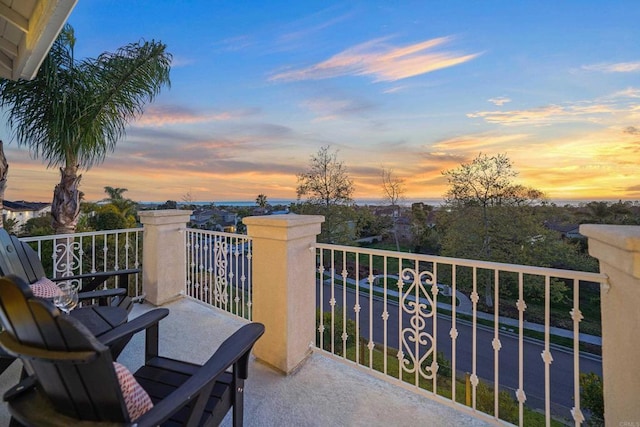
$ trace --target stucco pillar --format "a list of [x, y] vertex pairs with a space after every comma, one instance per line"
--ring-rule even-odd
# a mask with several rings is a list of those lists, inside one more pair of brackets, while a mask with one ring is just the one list
[[184, 231], [191, 214], [191, 210], [153, 210], [139, 212], [140, 220], [144, 226], [143, 243], [143, 288], [146, 295], [146, 300], [155, 305], [161, 305], [177, 298], [184, 292], [186, 280], [186, 268], [185, 261], [186, 251], [184, 239]]
[[265, 333], [254, 347], [254, 354], [261, 361], [276, 368], [286, 374], [293, 372], [311, 352], [310, 346], [315, 340], [315, 252], [310, 249], [315, 243], [325, 217], [288, 214], [267, 216], [247, 217], [242, 220], [247, 227], [247, 233], [253, 240], [253, 286], [253, 320], [264, 324], [266, 329]]
[[640, 226], [588, 225], [580, 225], [580, 233], [589, 238], [589, 254], [599, 259], [600, 271], [609, 277], [609, 286], [601, 289], [602, 339], [603, 377], [605, 412], [605, 424], [609, 426], [640, 425]]

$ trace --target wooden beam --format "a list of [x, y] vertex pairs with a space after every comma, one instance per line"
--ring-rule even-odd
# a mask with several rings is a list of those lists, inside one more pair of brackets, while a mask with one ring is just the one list
[[29, 30], [29, 20], [20, 14], [3, 3], [0, 3], [0, 16], [4, 17], [10, 24], [16, 27], [26, 34]]
[[10, 71], [10, 73], [13, 69], [13, 60], [8, 56], [4, 53], [0, 51], [0, 68], [3, 68]]
[[0, 50], [4, 51], [7, 54], [11, 57], [14, 58], [18, 56], [18, 50], [17, 46], [3, 38], [0, 37]]

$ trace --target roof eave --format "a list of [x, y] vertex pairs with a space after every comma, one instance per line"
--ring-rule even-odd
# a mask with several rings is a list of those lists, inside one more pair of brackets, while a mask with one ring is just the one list
[[47, 1], [38, 3], [37, 10], [35, 10], [29, 23], [29, 30], [20, 44], [18, 57], [16, 58], [12, 72], [12, 79], [26, 79], [30, 80], [35, 78], [40, 67], [51, 47], [67, 20], [78, 0], [56, 0], [54, 1]]

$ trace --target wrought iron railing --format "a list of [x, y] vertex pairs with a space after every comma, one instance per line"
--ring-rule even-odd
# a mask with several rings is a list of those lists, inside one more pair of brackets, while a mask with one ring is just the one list
[[187, 229], [185, 233], [186, 255], [186, 294], [191, 297], [243, 318], [251, 320], [252, 316], [252, 282], [251, 278], [252, 260], [252, 242], [250, 238], [244, 235], [193, 229]]
[[[101, 231], [29, 237], [22, 237], [22, 241], [27, 242], [36, 250], [47, 274], [51, 277], [62, 277], [97, 272], [141, 268], [142, 256], [142, 227], [131, 229], [107, 230]], [[142, 298], [142, 277], [139, 273], [128, 277], [129, 295], [136, 299]], [[119, 286], [115, 277], [102, 284], [103, 288]]]
[[490, 420], [522, 424], [538, 417], [538, 422], [549, 425], [554, 417], [579, 425], [587, 414], [581, 407], [579, 378], [581, 373], [595, 372], [601, 376], [601, 358], [583, 350], [598, 351], [600, 286], [606, 286], [606, 277], [600, 274], [412, 254], [324, 244], [317, 244], [317, 347], [349, 363], [404, 386]]

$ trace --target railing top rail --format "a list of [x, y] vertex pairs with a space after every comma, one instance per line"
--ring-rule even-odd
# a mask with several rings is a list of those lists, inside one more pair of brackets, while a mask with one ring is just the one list
[[487, 261], [466, 259], [420, 254], [349, 246], [320, 243], [316, 243], [311, 249], [324, 249], [337, 251], [354, 252], [381, 256], [412, 259], [420, 261], [483, 269], [528, 274], [561, 278], [569, 278], [598, 283], [606, 284], [608, 280], [608, 276], [602, 273], [598, 273], [543, 267], [512, 264]]
[[143, 231], [142, 226], [137, 228], [121, 229], [109, 230], [105, 230], [85, 232], [64, 234], [58, 234], [38, 236], [32, 236], [20, 237], [20, 241], [29, 242], [42, 241], [55, 239], [62, 238], [85, 237], [106, 235], [139, 232]]
[[194, 232], [211, 235], [212, 235], [235, 238], [241, 238], [247, 240], [253, 240], [250, 236], [243, 234], [224, 232], [208, 230], [199, 229], [191, 228], [186, 228], [186, 231], [190, 232]]

